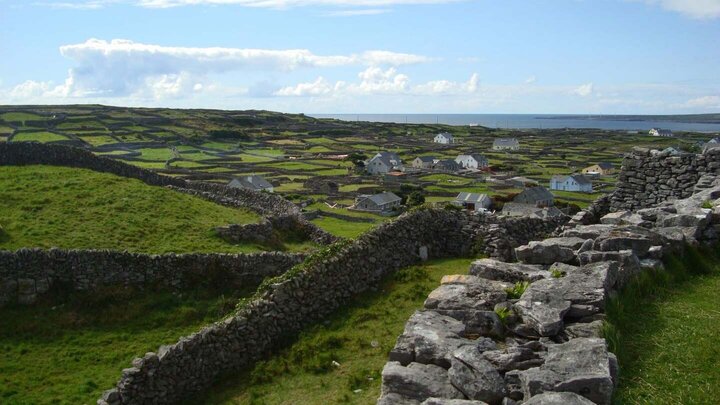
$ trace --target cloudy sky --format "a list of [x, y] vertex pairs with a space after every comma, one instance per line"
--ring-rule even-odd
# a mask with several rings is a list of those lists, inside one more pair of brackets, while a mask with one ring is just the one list
[[63, 103], [100, 103], [114, 105], [243, 109], [254, 108], [293, 112], [318, 113], [682, 113], [720, 112], [720, 0], [118, 0], [0, 0], [0, 104]]

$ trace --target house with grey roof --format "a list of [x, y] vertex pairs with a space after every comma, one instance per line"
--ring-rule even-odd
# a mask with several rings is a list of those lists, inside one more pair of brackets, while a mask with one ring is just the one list
[[549, 207], [554, 205], [554, 196], [549, 190], [542, 186], [533, 187], [527, 188], [519, 194], [513, 199], [513, 202], [518, 203], [531, 205], [537, 207]]
[[396, 153], [382, 151], [384, 152], [379, 152], [365, 163], [365, 169], [370, 174], [384, 174], [394, 170], [402, 170], [402, 161]]
[[455, 205], [460, 206], [468, 210], [474, 211], [478, 212], [488, 210], [492, 204], [492, 200], [485, 194], [461, 192], [452, 203]]
[[434, 138], [434, 143], [445, 144], [452, 144], [454, 143], [454, 139], [453, 135], [447, 132], [437, 134]]
[[385, 192], [373, 195], [361, 195], [356, 198], [354, 208], [355, 210], [379, 213], [390, 213], [397, 210], [401, 205], [401, 198], [393, 193], [391, 192]]
[[648, 131], [649, 135], [659, 137], [672, 137], [674, 136], [672, 131], [668, 129], [654, 128], [653, 128]]
[[599, 162], [599, 163], [589, 166], [583, 169], [582, 172], [584, 174], [596, 176], [599, 175], [606, 175], [611, 174], [614, 170], [614, 165], [609, 162]]
[[497, 151], [516, 151], [520, 149], [519, 141], [515, 138], [496, 138], [493, 143], [492, 150]]
[[461, 170], [461, 166], [457, 162], [451, 159], [447, 159], [441, 160], [436, 161], [433, 165], [433, 169], [437, 171], [451, 173], [455, 173]]
[[713, 149], [720, 148], [720, 138], [718, 137], [717, 137], [712, 139], [703, 145], [702, 149], [703, 153], [707, 152], [709, 150]]
[[247, 189], [255, 191], [262, 191], [273, 192], [274, 188], [272, 184], [259, 175], [249, 175], [235, 178], [228, 183], [228, 187]]
[[456, 157], [455, 161], [463, 167], [461, 168], [470, 169], [481, 169], [489, 167], [489, 161], [485, 156], [478, 154], [461, 154]]
[[435, 158], [430, 156], [419, 156], [414, 159], [411, 163], [411, 167], [418, 169], [430, 169], [434, 163], [435, 162]]
[[553, 190], [565, 191], [584, 192], [593, 192], [593, 187], [592, 182], [585, 176], [577, 174], [567, 176], [563, 175], [553, 175], [550, 181], [550, 189]]

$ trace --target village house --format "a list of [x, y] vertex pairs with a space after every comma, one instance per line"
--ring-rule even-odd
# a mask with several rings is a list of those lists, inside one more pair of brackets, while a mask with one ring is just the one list
[[368, 174], [383, 174], [388, 173], [393, 170], [402, 170], [402, 161], [396, 153], [383, 151], [378, 153], [365, 163], [365, 168]]
[[563, 175], [555, 175], [551, 177], [550, 185], [550, 189], [564, 191], [587, 192], [593, 192], [593, 187], [592, 182], [583, 175], [571, 175], [567, 176]]
[[499, 138], [494, 140], [492, 150], [497, 151], [518, 151], [520, 148], [519, 141], [515, 138]]
[[516, 176], [507, 180], [506, 183], [512, 187], [522, 188], [529, 187], [537, 186], [540, 184], [536, 181], [525, 177], [520, 176]]
[[481, 169], [486, 168], [490, 165], [488, 159], [484, 156], [477, 154], [472, 154], [464, 155], [460, 155], [454, 160], [463, 167], [461, 168], [470, 169]]
[[354, 208], [355, 210], [379, 213], [391, 213], [401, 206], [401, 198], [393, 193], [391, 192], [383, 192], [383, 193], [372, 195], [361, 195], [356, 198]]
[[709, 150], [713, 149], [720, 148], [720, 138], [717, 137], [712, 139], [703, 145], [702, 151], [704, 153]]
[[454, 205], [462, 206], [464, 208], [468, 210], [479, 212], [487, 210], [492, 206], [492, 200], [485, 194], [462, 192], [461, 191], [453, 202]]
[[542, 186], [533, 187], [527, 188], [513, 199], [513, 202], [518, 203], [531, 205], [537, 207], [549, 207], [554, 205], [554, 196], [549, 190]]
[[452, 144], [454, 143], [454, 139], [453, 135], [447, 132], [443, 132], [443, 133], [438, 134], [434, 137], [434, 141], [435, 143], [444, 144]]
[[667, 129], [653, 128], [648, 132], [650, 136], [661, 137], [672, 137], [674, 136], [672, 131]]
[[272, 184], [266, 180], [262, 176], [256, 175], [251, 175], [235, 178], [228, 183], [228, 187], [247, 189], [257, 191], [262, 191], [273, 192], [274, 188]]
[[447, 159], [443, 160], [437, 160], [433, 165], [433, 169], [437, 171], [452, 173], [456, 173], [456, 172], [460, 171], [461, 167], [457, 162], [451, 159]]
[[411, 163], [411, 167], [418, 169], [430, 169], [434, 163], [435, 159], [434, 157], [426, 156], [419, 156], [414, 159]]
[[614, 167], [612, 163], [608, 162], [601, 162], [587, 167], [582, 170], [582, 174], [593, 175], [608, 175], [614, 173]]

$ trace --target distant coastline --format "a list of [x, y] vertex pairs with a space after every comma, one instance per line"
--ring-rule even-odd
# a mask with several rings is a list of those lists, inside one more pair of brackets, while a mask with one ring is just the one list
[[720, 132], [720, 114], [668, 115], [578, 115], [546, 114], [307, 114], [317, 118], [332, 118], [347, 121], [382, 122], [417, 124], [442, 124], [459, 126], [478, 125], [493, 128], [524, 129], [560, 129], [564, 128], [639, 131], [645, 131], [656, 127], [678, 131], [713, 133]]

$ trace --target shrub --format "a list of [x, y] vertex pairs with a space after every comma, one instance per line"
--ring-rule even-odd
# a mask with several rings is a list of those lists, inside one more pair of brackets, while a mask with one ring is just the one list
[[504, 307], [497, 307], [494, 312], [497, 314], [501, 322], [501, 323], [506, 324], [508, 317], [512, 314], [512, 310], [510, 308]]
[[529, 281], [521, 281], [523, 282], [518, 282], [512, 287], [505, 289], [509, 299], [519, 299], [530, 285]]
[[557, 269], [553, 269], [551, 272], [551, 276], [554, 278], [560, 278], [565, 276], [565, 273]]
[[[712, 209], [713, 207], [712, 202], [708, 200], [707, 200], [703, 202], [702, 207], [703, 208], [708, 209]], [[0, 230], [1, 232], [1, 227]]]

